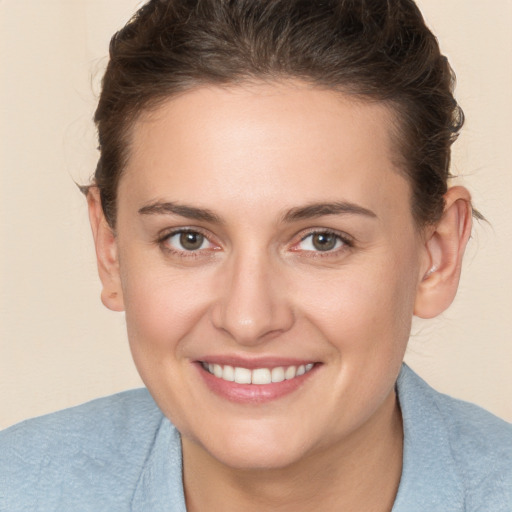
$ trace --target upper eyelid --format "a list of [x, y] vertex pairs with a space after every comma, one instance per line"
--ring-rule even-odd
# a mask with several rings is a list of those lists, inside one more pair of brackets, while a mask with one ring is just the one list
[[317, 234], [330, 234], [339, 237], [343, 242], [351, 244], [355, 242], [355, 238], [345, 232], [339, 231], [334, 229], [326, 228], [311, 228], [306, 230], [299, 234], [299, 241], [302, 241], [309, 236]]
[[206, 238], [211, 242], [213, 237], [210, 233], [203, 229], [198, 227], [192, 226], [184, 226], [182, 227], [168, 228], [160, 230], [157, 235], [157, 241], [163, 241], [168, 238], [177, 234], [182, 233], [196, 233], [200, 234]]
[[[299, 239], [292, 244], [289, 250], [295, 254], [310, 258], [336, 258], [355, 248], [355, 238], [343, 232], [327, 228], [313, 228], [298, 235]], [[324, 251], [318, 250], [302, 249], [297, 246], [310, 236], [317, 234], [323, 234], [331, 234], [339, 238], [342, 243], [340, 247]]]
[[[302, 230], [293, 237], [293, 241], [287, 245], [295, 246], [310, 236], [317, 234], [326, 233], [336, 236], [347, 246], [353, 246], [356, 241], [354, 237], [344, 232], [332, 228], [320, 227], [315, 227]], [[213, 245], [225, 245], [217, 240], [218, 237], [214, 236], [210, 231], [197, 226], [182, 226], [172, 228], [162, 229], [157, 236], [157, 243], [163, 243], [172, 236], [181, 233], [185, 233], [189, 232], [201, 234], [203, 236]]]
[[[181, 259], [193, 261], [194, 258], [204, 258], [206, 254], [210, 257], [219, 250], [219, 244], [213, 241], [212, 242], [212, 237], [204, 233], [203, 230], [193, 227], [182, 227], [161, 230], [155, 241], [155, 243], [164, 253]], [[166, 242], [172, 237], [186, 232], [190, 233], [190, 232], [199, 234], [205, 238], [211, 246], [205, 249], [187, 250], [173, 247], [170, 243]]]

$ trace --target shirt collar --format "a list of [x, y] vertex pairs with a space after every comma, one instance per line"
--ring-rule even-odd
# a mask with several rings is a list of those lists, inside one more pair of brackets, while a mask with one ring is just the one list
[[402, 414], [404, 433], [404, 447], [402, 475], [398, 492], [392, 512], [408, 512], [419, 510], [434, 510], [438, 512], [455, 512], [464, 510], [464, 492], [462, 480], [452, 455], [446, 425], [434, 399], [435, 391], [411, 370], [408, 366], [404, 364], [397, 381], [397, 394]]
[[139, 480], [132, 501], [132, 512], [167, 512], [171, 510], [175, 512], [186, 512], [182, 473], [182, 454], [180, 434], [167, 418], [163, 418], [155, 437], [152, 449]]

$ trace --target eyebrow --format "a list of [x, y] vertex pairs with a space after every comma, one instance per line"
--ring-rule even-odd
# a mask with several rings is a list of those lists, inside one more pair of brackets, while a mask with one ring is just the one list
[[190, 219], [220, 224], [222, 223], [221, 218], [210, 210], [191, 206], [178, 204], [173, 202], [156, 202], [148, 205], [144, 206], [138, 210], [139, 214], [144, 215], [170, 215], [176, 215]]
[[[373, 211], [356, 204], [342, 201], [344, 202], [314, 203], [305, 206], [292, 208], [285, 213], [282, 218], [282, 222], [287, 223], [330, 215], [338, 215], [342, 214], [361, 215], [372, 218], [378, 217]], [[220, 224], [224, 224], [222, 220], [219, 216], [208, 209], [200, 208], [192, 206], [179, 204], [174, 202], [155, 202], [142, 207], [137, 211], [142, 215], [176, 215], [190, 219]]]
[[287, 223], [329, 215], [351, 214], [360, 215], [372, 218], [377, 218], [377, 215], [372, 211], [357, 204], [341, 201], [343, 202], [314, 203], [301, 207], [293, 208], [286, 212], [282, 220]]

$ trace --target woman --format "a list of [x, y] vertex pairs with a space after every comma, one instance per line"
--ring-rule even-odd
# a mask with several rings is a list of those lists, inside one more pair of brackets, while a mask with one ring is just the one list
[[402, 363], [413, 315], [430, 319], [444, 311], [455, 297], [464, 250], [471, 231], [471, 200], [467, 189], [447, 186], [451, 146], [464, 120], [452, 94], [452, 72], [414, 3], [409, 0], [379, 1], [154, 1], [149, 2], [112, 41], [110, 58], [96, 115], [101, 153], [93, 184], [86, 190], [102, 286], [102, 301], [109, 309], [125, 312], [133, 359], [149, 391], [128, 392], [14, 427], [3, 434], [0, 510], [339, 510], [398, 511], [509, 510], [512, 505], [512, 427], [473, 406], [437, 394]]

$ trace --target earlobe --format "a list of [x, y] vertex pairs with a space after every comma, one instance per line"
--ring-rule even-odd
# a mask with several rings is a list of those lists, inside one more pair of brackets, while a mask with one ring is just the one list
[[114, 311], [124, 311], [124, 304], [119, 269], [118, 253], [117, 242], [115, 234], [105, 218], [101, 204], [99, 191], [97, 187], [91, 187], [87, 194], [87, 198], [89, 213], [89, 218], [94, 240], [97, 260], [98, 272], [102, 285], [101, 300], [106, 307]]
[[418, 288], [416, 298], [414, 314], [422, 318], [433, 318], [447, 309], [455, 297], [459, 282], [464, 251], [471, 233], [472, 219], [471, 198], [469, 192], [463, 187], [457, 186], [449, 189], [445, 196], [445, 206], [443, 216], [429, 234], [425, 242], [425, 263], [420, 272]]

